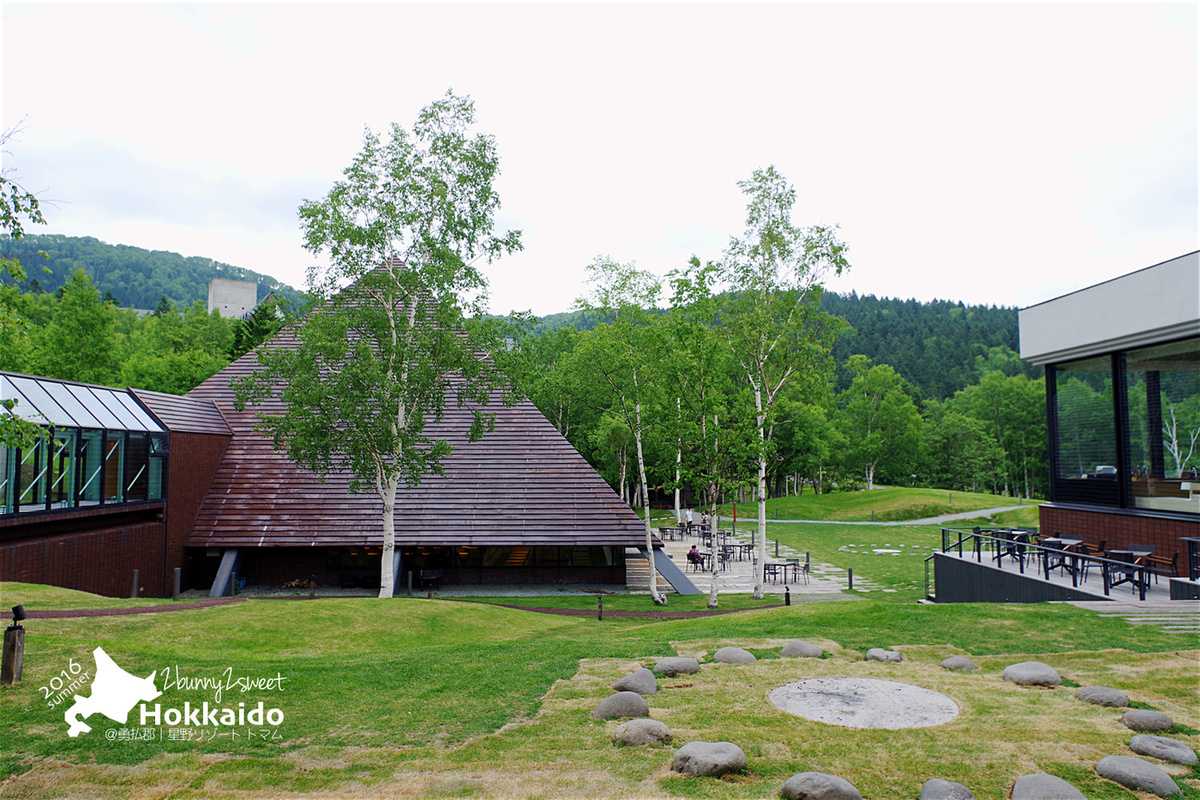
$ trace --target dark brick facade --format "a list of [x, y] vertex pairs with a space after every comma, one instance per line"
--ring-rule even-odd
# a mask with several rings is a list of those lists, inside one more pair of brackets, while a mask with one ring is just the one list
[[139, 570], [140, 596], [155, 596], [159, 594], [164, 562], [166, 526], [159, 522], [145, 522], [7, 543], [0, 549], [0, 577], [4, 580], [61, 586], [108, 596], [130, 596], [133, 586], [133, 571]]
[[1154, 545], [1156, 555], [1171, 558], [1175, 552], [1179, 552], [1179, 574], [1186, 574], [1187, 543], [1179, 541], [1180, 537], [1200, 537], [1200, 518], [1192, 520], [1136, 513], [1114, 509], [1083, 508], [1047, 503], [1040, 506], [1040, 529], [1043, 534], [1047, 533], [1080, 536], [1093, 548], [1106, 541], [1106, 549], [1125, 549], [1131, 545]]
[[203, 553], [186, 552], [185, 547], [198, 511], [206, 496], [213, 476], [222, 458], [230, 437], [198, 433], [172, 432], [170, 440], [171, 454], [169, 460], [167, 522], [167, 563], [162, 576], [161, 596], [171, 595], [173, 585], [173, 570], [177, 567], [183, 568], [183, 588], [208, 588], [204, 583], [206, 576], [200, 563]]

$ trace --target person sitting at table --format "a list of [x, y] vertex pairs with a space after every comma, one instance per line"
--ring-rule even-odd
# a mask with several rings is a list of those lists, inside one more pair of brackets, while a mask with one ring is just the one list
[[695, 545], [693, 545], [687, 554], [687, 559], [690, 564], [698, 566], [703, 564], [703, 557], [697, 549]]

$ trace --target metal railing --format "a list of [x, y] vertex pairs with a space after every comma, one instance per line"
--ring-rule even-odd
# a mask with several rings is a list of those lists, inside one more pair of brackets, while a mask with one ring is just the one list
[[[1051, 570], [1060, 569], [1071, 574], [1072, 588], [1078, 588], [1086, 579], [1086, 573], [1091, 566], [1097, 566], [1103, 578], [1103, 593], [1107, 598], [1114, 586], [1129, 583], [1136, 589], [1140, 600], [1145, 600], [1151, 577], [1163, 573], [1150, 565], [1089, 554], [1074, 553], [1061, 546], [1043, 545], [1032, 540], [1032, 533], [1027, 531], [982, 529], [962, 530], [942, 527], [942, 553], [956, 552], [963, 558], [965, 549], [981, 564], [985, 552], [1002, 569], [1005, 557], [1017, 565], [1019, 573], [1025, 574], [1027, 561], [1034, 564], [1033, 572], [1049, 581]], [[929, 568], [926, 561], [926, 595], [930, 596]]]

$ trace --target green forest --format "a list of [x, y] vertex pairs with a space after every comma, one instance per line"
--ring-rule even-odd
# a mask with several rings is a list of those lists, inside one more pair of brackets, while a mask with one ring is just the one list
[[[765, 484], [772, 495], [886, 484], [918, 485], [1033, 497], [1046, 493], [1045, 404], [1041, 369], [1018, 359], [1016, 309], [826, 293], [816, 290], [789, 301], [806, 315], [808, 338], [792, 356], [803, 369], [780, 393], [769, 414]], [[734, 312], [742, 299], [732, 295], [704, 296], [699, 263], [674, 275], [670, 303], [649, 290], [640, 297], [621, 295], [635, 281], [656, 282], [633, 267], [599, 262], [592, 267], [602, 292], [577, 309], [526, 324], [511, 350], [496, 355], [527, 396], [628, 501], [639, 502], [639, 465], [645, 469], [647, 491], [657, 503], [677, 485], [706, 494], [689, 475], [712, 474], [693, 457], [721, 462], [722, 485], [706, 487], [722, 497], [750, 497], [755, 483], [753, 431], [757, 417], [752, 388], [729, 346], [704, 318]], [[265, 276], [208, 260], [54, 234], [0, 240], [6, 258], [20, 259], [25, 280], [0, 283], [0, 369], [85, 382], [184, 393], [266, 338], [301, 311], [300, 293]], [[248, 320], [234, 322], [206, 312], [207, 284], [214, 276], [258, 281], [260, 299], [272, 290], [285, 299], [280, 307], [261, 308]], [[619, 395], [631, 371], [639, 376], [636, 397]], [[640, 420], [633, 420], [632, 400], [638, 400]]]
[[[259, 302], [272, 292], [290, 302], [299, 302], [301, 292], [269, 276], [202, 257], [185, 257], [174, 252], [154, 251], [123, 245], [111, 245], [90, 237], [73, 237], [49, 234], [26, 234], [15, 239], [10, 236], [0, 236], [0, 257], [18, 260], [26, 273], [25, 280], [16, 285], [24, 291], [54, 293], [69, 282], [76, 269], [84, 270], [105, 298], [121, 307], [149, 310], [157, 308], [164, 299], [169, 305], [189, 307], [197, 300], [207, 301], [209, 282], [215, 278], [256, 282]], [[12, 278], [0, 271], [0, 283], [14, 284]]]

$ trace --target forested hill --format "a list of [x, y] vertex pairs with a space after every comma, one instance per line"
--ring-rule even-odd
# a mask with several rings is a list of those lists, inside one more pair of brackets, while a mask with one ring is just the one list
[[57, 291], [78, 267], [90, 275], [101, 293], [110, 292], [120, 306], [154, 310], [163, 296], [175, 306], [189, 307], [197, 301], [207, 301], [209, 281], [216, 278], [257, 282], [259, 302], [272, 291], [292, 301], [298, 300], [301, 292], [269, 276], [202, 257], [185, 257], [174, 252], [155, 251], [124, 245], [111, 245], [94, 238], [28, 234], [16, 241], [7, 236], [0, 237], [0, 255], [18, 259], [26, 272], [26, 282], [20, 287], [25, 291], [38, 289], [50, 293]]
[[[840, 369], [851, 355], [863, 354], [878, 364], [888, 364], [918, 389], [924, 397], [943, 400], [965, 386], [978, 382], [977, 357], [987, 358], [994, 347], [1020, 351], [1017, 308], [990, 306], [967, 306], [960, 302], [903, 300], [855, 294], [843, 295], [827, 292], [822, 299], [823, 309], [842, 318], [851, 326], [839, 336], [834, 347], [835, 361]], [[1023, 361], [1004, 364], [1003, 370], [1008, 374], [1022, 373], [1031, 378], [1041, 377], [1042, 368]], [[839, 389], [849, 384], [849, 376], [839, 376]]]
[[[838, 336], [833, 353], [839, 372], [835, 388], [840, 391], [849, 385], [850, 377], [843, 368], [850, 356], [860, 354], [868, 356], [875, 364], [889, 364], [925, 398], [944, 400], [962, 388], [978, 382], [977, 356], [986, 359], [993, 348], [1001, 348], [1000, 353], [993, 353], [993, 363], [997, 356], [1004, 362], [1002, 368], [1007, 374], [1023, 373], [1033, 379], [1041, 376], [1042, 368], [1013, 358], [1007, 351], [1019, 351], [1018, 313], [1016, 308], [989, 306], [968, 306], [963, 303], [939, 300], [928, 302], [826, 292], [822, 300], [823, 309], [844, 319], [850, 326]], [[587, 311], [572, 311], [543, 317], [534, 330], [543, 333], [561, 327], [590, 330], [597, 322]]]

